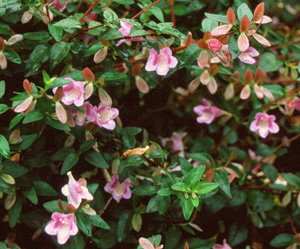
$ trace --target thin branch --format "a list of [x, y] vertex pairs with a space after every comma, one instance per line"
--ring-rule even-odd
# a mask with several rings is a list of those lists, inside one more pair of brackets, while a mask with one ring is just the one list
[[173, 28], [176, 28], [175, 17], [174, 8], [174, 4], [173, 0], [169, 0], [169, 3], [171, 11], [171, 17], [173, 25]]
[[90, 12], [94, 7], [100, 0], [95, 0], [95, 1], [87, 10], [84, 14], [80, 17], [79, 22], [83, 21], [84, 17], [90, 13]]
[[130, 19], [132, 19], [132, 20], [136, 18], [142, 14], [144, 12], [156, 4], [162, 0], [158, 0], [156, 1], [142, 10]]

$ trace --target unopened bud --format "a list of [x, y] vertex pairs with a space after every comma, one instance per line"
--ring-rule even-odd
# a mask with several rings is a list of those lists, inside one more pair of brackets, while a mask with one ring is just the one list
[[108, 93], [102, 88], [100, 88], [102, 87], [98, 88], [98, 93], [100, 101], [105, 105], [109, 107], [113, 106], [112, 105], [112, 100]]
[[11, 36], [8, 41], [4, 41], [6, 45], [12, 45], [22, 40], [23, 38], [24, 37], [20, 34], [16, 34], [12, 36]]
[[82, 75], [83, 79], [89, 82], [94, 82], [95, 80], [95, 76], [93, 72], [87, 67], [82, 71]]
[[5, 49], [5, 45], [4, 40], [1, 36], [0, 39], [0, 52], [1, 52]]
[[62, 104], [58, 101], [55, 102], [55, 107], [56, 115], [59, 121], [64, 124], [67, 122], [67, 114], [65, 109]]
[[24, 13], [21, 19], [21, 23], [24, 24], [28, 22], [32, 19], [34, 11], [34, 9], [30, 8], [28, 11], [24, 12]]
[[138, 76], [134, 79], [136, 79], [136, 85], [139, 91], [145, 94], [149, 92], [149, 87], [146, 81], [140, 77]]
[[64, 95], [64, 91], [62, 87], [58, 87], [54, 95], [54, 101], [60, 101]]
[[229, 100], [233, 98], [234, 94], [234, 86], [231, 82], [226, 88], [224, 95], [226, 100]]
[[209, 42], [209, 47], [210, 49], [213, 53], [220, 52], [222, 49], [223, 44], [217, 39], [213, 38], [215, 39], [211, 39]]
[[108, 49], [109, 48], [105, 47], [99, 50], [99, 51], [95, 53], [94, 58], [94, 62], [97, 64], [101, 63], [106, 57], [107, 55]]
[[92, 82], [91, 82], [87, 84], [84, 89], [84, 99], [86, 100], [92, 95], [94, 87]]
[[46, 10], [45, 11], [45, 12], [41, 10], [40, 9], [39, 14], [43, 22], [48, 25], [50, 23], [53, 21], [53, 14], [50, 10], [50, 9]]
[[9, 138], [9, 143], [12, 144], [16, 144], [22, 142], [22, 138], [20, 136], [21, 132], [20, 129], [15, 129], [11, 134]]
[[1, 50], [0, 53], [0, 68], [4, 70], [5, 69], [7, 68], [7, 61], [5, 56], [3, 52]]
[[26, 78], [23, 82], [23, 87], [27, 93], [31, 96], [33, 96], [33, 90], [32, 83], [30, 83]]
[[296, 69], [294, 68], [292, 68], [291, 71], [291, 75], [292, 79], [297, 80], [298, 76], [298, 73]]
[[140, 75], [141, 71], [141, 68], [139, 64], [135, 64], [132, 68], [132, 75], [136, 77]]
[[13, 206], [16, 200], [16, 193], [12, 193], [14, 194], [8, 194], [5, 199], [4, 204], [5, 209], [8, 210]]
[[71, 203], [67, 204], [66, 208], [67, 212], [72, 213], [76, 213], [77, 209], [71, 204], [69, 204]]

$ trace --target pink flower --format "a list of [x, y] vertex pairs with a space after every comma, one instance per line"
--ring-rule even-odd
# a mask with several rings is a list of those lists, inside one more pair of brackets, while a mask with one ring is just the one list
[[51, 217], [53, 219], [46, 225], [45, 230], [49, 235], [57, 235], [57, 240], [59, 244], [65, 244], [71, 235], [73, 236], [77, 234], [78, 232], [78, 228], [74, 221], [74, 217], [73, 214], [63, 214], [56, 212], [54, 212]]
[[68, 203], [71, 204], [77, 209], [81, 203], [82, 199], [85, 199], [90, 201], [93, 200], [93, 196], [88, 192], [86, 180], [83, 178], [81, 178], [77, 181], [74, 179], [71, 172], [68, 172], [67, 174], [69, 178], [69, 183], [62, 188], [62, 192], [66, 197], [67, 195]]
[[300, 99], [295, 99], [292, 101], [294, 108], [295, 109], [299, 111], [300, 111]]
[[200, 116], [197, 118], [197, 122], [199, 123], [203, 123], [210, 124], [214, 119], [222, 114], [222, 112], [219, 108], [211, 106], [211, 104], [205, 99], [203, 99], [203, 103], [204, 105], [195, 106], [194, 108], [194, 112]]
[[107, 106], [102, 103], [100, 103], [98, 107], [94, 106], [92, 112], [93, 110], [93, 115], [95, 116], [95, 120], [94, 123], [98, 125], [100, 127], [104, 127], [105, 129], [112, 130], [114, 129], [116, 124], [115, 123], [114, 119], [119, 115], [119, 113], [118, 109], [114, 108], [111, 108]]
[[[121, 27], [119, 30], [123, 35], [125, 37], [131, 36], [130, 35], [130, 31], [133, 26], [132, 24], [122, 21], [120, 21]], [[127, 39], [123, 39], [119, 40], [117, 44], [115, 45], [118, 46], [125, 42], [130, 41], [141, 41], [144, 39], [141, 37], [134, 37]]]
[[[62, 101], [65, 105], [69, 105], [73, 104], [79, 107], [80, 106], [82, 106], [84, 101], [84, 82], [78, 81], [76, 81], [71, 78], [68, 77], [64, 79], [72, 82], [71, 83], [63, 86], [64, 94], [63, 98], [62, 96]], [[57, 89], [58, 88], [54, 88], [53, 91], [55, 93]]]
[[187, 132], [182, 133], [182, 134], [175, 132], [173, 132], [171, 138], [172, 144], [173, 142], [171, 149], [176, 152], [180, 152], [180, 154], [183, 154], [184, 149], [183, 138], [187, 136]]
[[139, 243], [142, 247], [144, 249], [164, 249], [162, 248], [165, 246], [161, 245], [157, 247], [156, 248], [155, 240], [154, 243], [154, 247], [152, 244], [148, 239], [142, 237], [140, 238], [139, 239]]
[[219, 52], [223, 49], [222, 48], [223, 44], [217, 39], [214, 38], [210, 40], [208, 45], [209, 45], [210, 50], [214, 53]]
[[223, 240], [223, 245], [221, 244], [216, 244], [211, 248], [214, 249], [231, 249], [231, 247], [226, 243], [226, 239]]
[[250, 46], [247, 50], [241, 53], [238, 57], [240, 60], [241, 61], [247, 64], [253, 64], [257, 61], [252, 57], [256, 57], [259, 56], [259, 52], [254, 48]]
[[275, 133], [279, 132], [279, 126], [274, 122], [276, 118], [274, 115], [269, 115], [265, 113], [257, 113], [255, 117], [255, 120], [251, 122], [250, 129], [251, 131], [256, 132], [263, 138], [265, 138], [268, 136], [269, 132], [271, 133]]
[[159, 75], [165, 75], [169, 72], [169, 68], [175, 68], [178, 62], [176, 58], [172, 56], [172, 50], [168, 47], [164, 47], [166, 48], [161, 49], [159, 54], [152, 48], [150, 51], [149, 57], [145, 68], [147, 72], [148, 71], [155, 71]]
[[53, 6], [52, 7], [57, 9], [61, 12], [62, 12], [64, 11], [66, 7], [69, 2], [69, 0], [68, 0], [63, 3], [60, 2], [60, 0], [56, 0], [52, 1], [49, 5], [49, 6]]
[[93, 111], [93, 107], [87, 100], [86, 103], [85, 101], [81, 107], [84, 111], [85, 112], [81, 112], [73, 109], [71, 110], [71, 114], [74, 118], [75, 116], [75, 121], [77, 125], [82, 126], [84, 125], [86, 120], [87, 120], [90, 122], [95, 122], [96, 120], [96, 118]]
[[130, 199], [132, 194], [130, 189], [131, 181], [128, 177], [124, 182], [120, 183], [119, 180], [119, 176], [117, 175], [113, 175], [112, 177], [112, 181], [106, 184], [104, 188], [106, 192], [111, 193], [113, 197], [118, 203], [122, 198], [126, 199]]

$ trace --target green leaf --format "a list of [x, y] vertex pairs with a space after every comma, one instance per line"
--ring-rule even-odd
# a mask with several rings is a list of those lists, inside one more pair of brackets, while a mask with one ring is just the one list
[[192, 153], [188, 155], [189, 157], [190, 158], [194, 160], [203, 164], [207, 163], [205, 162], [208, 161], [209, 161], [214, 168], [215, 166], [216, 165], [214, 160], [213, 159], [209, 154], [205, 153]]
[[11, 121], [8, 129], [10, 130], [18, 124], [22, 119], [25, 115], [25, 113], [21, 113], [17, 115], [11, 120]]
[[79, 150], [81, 152], [85, 152], [91, 148], [92, 148], [94, 144], [95, 144], [97, 140], [96, 139], [93, 139], [85, 141], [80, 145]]
[[38, 110], [34, 109], [35, 110], [30, 111], [25, 117], [23, 121], [23, 124], [25, 124], [33, 122], [38, 121], [44, 118], [44, 113], [42, 113]]
[[87, 187], [89, 191], [91, 194], [92, 195], [94, 195], [99, 186], [99, 184], [98, 183], [94, 183], [87, 186]]
[[[88, 26], [88, 28], [91, 30], [88, 30], [88, 34], [91, 35], [98, 36], [100, 33], [101, 32], [105, 31], [107, 29], [104, 27], [98, 27], [96, 26], [99, 26], [103, 24], [97, 21], [91, 21]], [[93, 28], [94, 27], [96, 27], [97, 27], [97, 28]], [[92, 27], [93, 29], [91, 29]]]
[[107, 163], [104, 159], [100, 153], [101, 152], [97, 152], [94, 150], [92, 150], [84, 154], [84, 156], [85, 160], [94, 166], [98, 167], [99, 168], [109, 168], [109, 167]]
[[238, 47], [237, 38], [233, 35], [231, 35], [228, 43], [230, 55], [232, 60], [236, 59], [239, 56], [240, 52]]
[[49, 116], [46, 116], [46, 120], [49, 125], [54, 128], [59, 130], [66, 131], [71, 131], [70, 127], [66, 124], [63, 124], [59, 121], [53, 119]]
[[98, 39], [99, 41], [108, 40], [114, 40], [119, 38], [123, 38], [123, 34], [119, 31], [116, 29], [111, 29], [101, 34], [99, 39]]
[[192, 190], [188, 188], [187, 184], [186, 184], [183, 182], [178, 182], [174, 184], [170, 187], [173, 189], [173, 190], [183, 192], [190, 193], [191, 191]]
[[78, 153], [74, 152], [70, 154], [65, 158], [65, 159], [62, 166], [60, 174], [63, 175], [67, 173], [73, 166], [75, 166], [79, 159], [79, 157]]
[[114, 2], [125, 5], [129, 5], [134, 4], [134, 0], [114, 0]]
[[240, 5], [237, 10], [237, 15], [239, 20], [241, 21], [244, 15], [247, 15], [250, 21], [251, 22], [253, 18], [253, 16], [252, 11], [251, 11], [246, 3], [244, 3]]
[[6, 35], [10, 36], [11, 34], [9, 25], [2, 23], [0, 23], [0, 34]]
[[4, 51], [4, 52], [6, 59], [12, 62], [17, 64], [21, 64], [22, 61], [20, 57], [16, 51], [14, 50], [7, 50], [9, 51]]
[[273, 153], [273, 151], [268, 145], [261, 143], [257, 146], [257, 148], [255, 152], [256, 155], [258, 156], [267, 157], [272, 155]]
[[229, 178], [227, 173], [223, 171], [215, 171], [214, 177], [214, 181], [219, 184], [219, 187], [223, 190], [225, 194], [229, 196], [230, 194], [230, 187]]
[[23, 39], [33, 40], [40, 41], [42, 43], [49, 41], [51, 38], [48, 33], [49, 32], [43, 31], [39, 31], [41, 32], [28, 32], [23, 34]]
[[10, 149], [9, 144], [6, 138], [2, 135], [0, 135], [0, 154], [4, 156], [5, 158], [10, 159]]
[[193, 168], [193, 165], [186, 160], [185, 158], [181, 157], [179, 157], [179, 161], [182, 173], [185, 175], [189, 173]]
[[[2, 242], [0, 242], [0, 249], [7, 249], [6, 245]], [[1, 31], [1, 26], [0, 29]]]
[[284, 233], [277, 235], [270, 243], [270, 245], [273, 247], [279, 248], [277, 247], [283, 247], [288, 246], [294, 243], [294, 236], [291, 234]]
[[[47, 211], [51, 213], [56, 212], [62, 213], [61, 212], [61, 211], [58, 205], [58, 201], [56, 200], [52, 200], [54, 201], [50, 201], [43, 204], [43, 206]], [[64, 208], [65, 210], [65, 208], [68, 203], [69, 202], [63, 201], [61, 201]]]
[[102, 48], [103, 48], [103, 45], [100, 43], [96, 43], [98, 44], [95, 44], [89, 47], [88, 49], [84, 55], [84, 57], [89, 57], [89, 56], [94, 54]]
[[6, 112], [9, 108], [10, 107], [4, 104], [0, 104], [0, 114], [2, 114]]
[[144, 39], [147, 43], [149, 45], [159, 54], [160, 52], [160, 48], [158, 43], [156, 39], [148, 37], [145, 37]]
[[115, 72], [109, 71], [111, 72], [106, 72], [102, 74], [101, 73], [101, 77], [103, 77], [105, 81], [122, 81], [127, 79], [127, 76], [126, 75], [122, 73]]
[[263, 228], [264, 225], [263, 224], [262, 220], [257, 213], [254, 212], [250, 214], [252, 222], [257, 228]]
[[283, 61], [279, 59], [276, 55], [270, 52], [267, 52], [262, 54], [259, 60], [259, 65], [262, 69], [263, 70], [267, 72], [272, 72], [276, 71], [282, 67], [284, 63]]
[[0, 191], [4, 193], [10, 194], [14, 194], [15, 193], [15, 189], [13, 189], [11, 185], [7, 183], [0, 177]]
[[7, 160], [2, 163], [4, 167], [2, 171], [2, 173], [10, 175], [14, 178], [17, 178], [27, 173], [28, 171], [28, 169], [22, 166], [18, 163], [13, 161]]
[[56, 78], [53, 83], [49, 88], [50, 89], [57, 87], [58, 87], [70, 84], [71, 83], [73, 83], [69, 80], [67, 80], [60, 78]]
[[10, 146], [15, 150], [25, 150], [29, 148], [36, 140], [38, 137], [38, 133], [33, 133], [35, 134], [27, 135], [22, 135], [21, 138], [23, 139], [22, 143], [19, 143], [21, 144]]
[[37, 71], [42, 65], [45, 62], [49, 59], [49, 47], [43, 44], [38, 44], [40, 45], [36, 46], [30, 55], [28, 60], [27, 62], [27, 66], [25, 67], [29, 67], [32, 72]]
[[132, 193], [133, 193], [139, 196], [149, 196], [154, 195], [157, 191], [157, 190], [154, 186], [150, 185], [141, 185], [133, 189]]
[[209, 18], [204, 18], [206, 19], [202, 20], [201, 26], [202, 24], [202, 31], [203, 33], [208, 32], [209, 32], [218, 26], [218, 22], [215, 20], [213, 20]]
[[90, 218], [91, 224], [100, 228], [108, 230], [109, 229], [110, 229], [109, 225], [98, 215], [93, 215], [89, 216]]
[[136, 140], [134, 136], [141, 132], [142, 130], [141, 128], [135, 127], [126, 127], [121, 130], [121, 132], [123, 141], [126, 147], [130, 148], [134, 148], [136, 144]]
[[38, 198], [36, 192], [34, 188], [32, 188], [28, 190], [22, 192], [24, 195], [26, 197], [34, 204], [36, 205], [38, 202]]
[[81, 29], [81, 25], [79, 21], [69, 18], [65, 19], [63, 19], [58, 22], [52, 25], [55, 27], [65, 28], [72, 29], [72, 28]]
[[276, 168], [272, 165], [270, 164], [262, 163], [262, 169], [264, 173], [265, 177], [270, 179], [272, 183], [274, 183], [278, 177], [278, 172], [277, 168]]
[[229, 233], [228, 242], [231, 246], [235, 246], [239, 244], [245, 240], [247, 239], [248, 233], [248, 229], [243, 226], [237, 223], [234, 223], [230, 228]]
[[131, 210], [125, 210], [121, 215], [119, 219], [118, 224], [117, 233], [118, 241], [121, 242], [125, 239], [128, 234], [132, 229], [132, 223], [133, 211]]
[[63, 36], [63, 29], [60, 27], [53, 26], [52, 24], [48, 24], [48, 29], [50, 33], [52, 36], [56, 41], [57, 42], [61, 41], [61, 40]]
[[153, 7], [149, 8], [149, 10], [160, 22], [164, 22], [164, 17], [163, 13], [161, 9], [155, 6], [151, 6]]
[[170, 196], [164, 196], [156, 195], [155, 198], [156, 204], [160, 215], [162, 215], [166, 212], [169, 207], [171, 203], [171, 199]]
[[11, 228], [15, 227], [16, 224], [20, 216], [23, 204], [23, 202], [21, 198], [19, 197], [17, 197], [15, 202], [13, 206], [8, 210], [8, 218], [9, 224]]
[[194, 209], [194, 205], [193, 204], [190, 195], [188, 199], [185, 199], [184, 195], [183, 194], [179, 194], [181, 195], [180, 202], [182, 209], [185, 220], [189, 220], [192, 214]]
[[199, 194], [205, 194], [210, 192], [214, 190], [219, 186], [218, 183], [201, 183], [196, 191]]
[[271, 210], [274, 206], [275, 205], [274, 200], [274, 196], [272, 193], [262, 192], [253, 192], [255, 193], [253, 197], [252, 196], [253, 201], [253, 203], [251, 199], [251, 202], [253, 206], [253, 211], [256, 212], [262, 212]]
[[0, 98], [2, 98], [5, 92], [5, 82], [6, 81], [2, 80], [0, 82]]
[[184, 180], [184, 182], [189, 188], [193, 189], [195, 185], [199, 182], [204, 172], [205, 168], [205, 166], [204, 165], [200, 165], [195, 168], [192, 169], [186, 176]]
[[56, 66], [65, 58], [69, 51], [70, 47], [70, 43], [67, 43], [62, 41], [53, 45], [51, 49], [50, 56], [50, 69], [52, 70]]
[[212, 20], [213, 20], [226, 24], [228, 24], [227, 16], [214, 14], [206, 13], [205, 12], [205, 16]]
[[54, 189], [52, 186], [47, 183], [43, 181], [34, 181], [33, 184], [34, 188], [36, 191], [38, 195], [43, 196], [57, 196], [58, 193]]
[[83, 213], [77, 212], [76, 211], [77, 224], [79, 228], [82, 232], [88, 236], [90, 236], [92, 235], [91, 228], [91, 223], [89, 215]]
[[280, 174], [283, 179], [285, 180], [291, 185], [297, 188], [300, 188], [300, 177], [297, 176], [289, 173], [282, 173]]
[[196, 44], [192, 44], [185, 49], [180, 58], [180, 66], [190, 66], [198, 57], [201, 51], [199, 48], [200, 47]]
[[124, 161], [122, 161], [121, 166], [122, 167], [126, 167], [131, 166], [138, 167], [146, 160], [140, 155], [135, 154], [131, 156]]

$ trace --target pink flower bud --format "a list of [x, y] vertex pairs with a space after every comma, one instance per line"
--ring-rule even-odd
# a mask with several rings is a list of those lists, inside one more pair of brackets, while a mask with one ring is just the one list
[[94, 58], [94, 62], [97, 64], [101, 63], [106, 57], [108, 52], [108, 48], [106, 46], [104, 47], [97, 52], [95, 53]]
[[134, 78], [136, 79], [136, 85], [139, 91], [145, 94], [149, 92], [149, 87], [145, 80], [138, 76]]
[[210, 50], [214, 53], [217, 52], [221, 52], [223, 44], [217, 39], [214, 38], [210, 40], [208, 45], [209, 45]]

